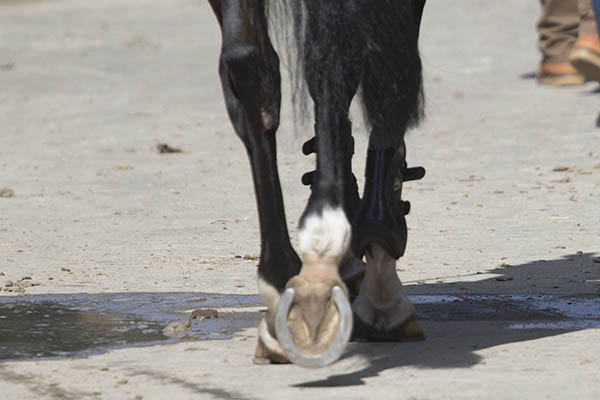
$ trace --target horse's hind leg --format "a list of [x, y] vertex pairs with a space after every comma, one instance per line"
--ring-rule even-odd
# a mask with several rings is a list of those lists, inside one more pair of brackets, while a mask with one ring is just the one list
[[380, 8], [365, 17], [375, 27], [371, 32], [371, 40], [378, 45], [371, 48], [365, 55], [365, 70], [362, 83], [364, 108], [373, 127], [371, 133], [365, 174], [366, 182], [361, 206], [354, 221], [353, 242], [354, 252], [359, 255], [366, 254], [367, 268], [358, 296], [353, 304], [355, 319], [354, 338], [376, 340], [406, 340], [423, 338], [423, 333], [416, 321], [414, 307], [404, 291], [396, 270], [396, 260], [403, 255], [406, 246], [407, 232], [405, 217], [411, 206], [401, 198], [403, 181], [420, 178], [425, 172], [421, 169], [406, 169], [404, 135], [406, 128], [417, 122], [420, 116], [421, 66], [417, 48], [417, 23], [413, 10], [404, 2], [393, 2], [385, 0], [379, 3]]
[[234, 128], [246, 147], [252, 170], [261, 232], [261, 255], [258, 269], [259, 291], [268, 308], [266, 319], [261, 323], [257, 359], [265, 361], [287, 361], [274, 337], [273, 320], [280, 293], [290, 278], [299, 272], [300, 261], [290, 243], [286, 222], [277, 166], [275, 134], [279, 124], [280, 87], [279, 60], [268, 37], [264, 6], [264, 0], [212, 0], [211, 4], [221, 25], [223, 38], [219, 69], [227, 109]]
[[360, 255], [365, 254], [367, 266], [358, 295], [353, 304], [355, 318], [353, 335], [354, 339], [373, 340], [412, 340], [421, 339], [425, 336], [415, 320], [415, 309], [405, 292], [396, 271], [396, 260], [404, 254], [407, 238], [407, 229], [405, 215], [409, 210], [409, 203], [401, 200], [402, 184], [409, 177], [405, 176], [411, 172], [418, 177], [423, 173], [422, 169], [407, 170], [404, 160], [404, 144], [398, 147], [389, 143], [383, 146], [375, 144], [372, 133], [367, 159], [366, 181], [362, 204], [355, 220], [354, 251]]

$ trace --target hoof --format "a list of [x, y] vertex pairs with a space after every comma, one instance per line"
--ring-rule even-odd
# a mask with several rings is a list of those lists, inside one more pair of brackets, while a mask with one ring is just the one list
[[354, 329], [351, 340], [360, 341], [400, 342], [419, 341], [425, 340], [425, 334], [417, 322], [415, 314], [413, 314], [405, 321], [399, 325], [382, 330], [377, 330], [371, 325], [365, 322], [355, 315]]
[[415, 315], [412, 315], [409, 319], [402, 324], [396, 328], [392, 329], [389, 333], [392, 337], [398, 338], [402, 341], [420, 341], [425, 340], [425, 335], [423, 331], [418, 323]]
[[268, 349], [259, 337], [254, 356], [253, 361], [255, 365], [283, 364], [288, 364], [289, 362], [286, 356], [281, 353], [276, 352]]
[[358, 340], [395, 341], [424, 340], [424, 335], [416, 320], [415, 313], [415, 308], [403, 289], [402, 284], [396, 272], [396, 261], [383, 247], [373, 243], [367, 255], [367, 267], [365, 277], [361, 286], [360, 292], [353, 304], [353, 309], [355, 320], [353, 339]]
[[280, 299], [275, 319], [275, 328], [280, 345], [288, 359], [295, 364], [306, 367], [320, 367], [331, 364], [339, 358], [349, 340], [352, 330], [352, 313], [348, 299], [347, 293], [341, 281], [334, 280], [326, 281], [309, 281], [299, 275], [291, 279]]
[[259, 338], [255, 352], [253, 363], [258, 365], [277, 364], [285, 364], [290, 362], [281, 347], [278, 341], [273, 334], [274, 329], [269, 327], [266, 317], [260, 323], [258, 329]]

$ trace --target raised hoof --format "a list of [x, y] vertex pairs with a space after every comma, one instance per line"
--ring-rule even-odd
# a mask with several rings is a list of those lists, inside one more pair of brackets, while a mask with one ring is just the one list
[[352, 340], [357, 341], [396, 342], [420, 341], [425, 340], [425, 334], [417, 322], [415, 314], [412, 315], [406, 320], [398, 326], [383, 330], [378, 330], [363, 321], [355, 313], [354, 324], [354, 328], [352, 336]]
[[275, 329], [280, 345], [288, 359], [295, 364], [305, 367], [316, 368], [331, 364], [339, 358], [350, 338], [352, 329], [352, 312], [347, 293], [340, 280], [334, 280], [323, 282], [308, 281], [302, 277], [298, 276], [291, 279], [279, 302], [275, 318]]
[[294, 297], [288, 316], [288, 327], [296, 345], [307, 352], [315, 354], [326, 350], [331, 342], [337, 330], [339, 316], [336, 307], [331, 298], [331, 292], [334, 286], [342, 286], [341, 281], [328, 280], [318, 282], [305, 280], [302, 276], [295, 276], [288, 283], [287, 288], [294, 288]]

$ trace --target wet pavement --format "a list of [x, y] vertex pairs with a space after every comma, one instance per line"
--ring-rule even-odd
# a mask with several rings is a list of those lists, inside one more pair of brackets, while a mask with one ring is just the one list
[[[184, 340], [229, 339], [238, 330], [257, 325], [260, 319], [260, 313], [255, 307], [262, 303], [257, 295], [236, 295], [173, 293], [84, 294], [8, 297], [0, 297], [0, 361], [39, 358], [84, 357], [105, 352], [111, 349]], [[173, 323], [186, 321], [193, 310], [241, 308], [240, 310], [219, 312], [217, 318], [191, 320], [190, 328], [175, 338], [165, 335], [163, 329]], [[250, 312], [243, 309], [249, 307], [253, 307]]]
[[[86, 357], [118, 348], [154, 345], [182, 341], [230, 339], [239, 330], [256, 326], [260, 320], [263, 309], [260, 297], [256, 295], [241, 295], [198, 293], [151, 293], [87, 294], [0, 297], [0, 361], [52, 358]], [[510, 295], [412, 295], [411, 299], [417, 307], [418, 318], [427, 324], [464, 321], [490, 323], [505, 329], [573, 331], [590, 328], [600, 328], [600, 296]], [[165, 335], [164, 329], [176, 323], [183, 325], [190, 321], [189, 329], [183, 329], [176, 335]]]

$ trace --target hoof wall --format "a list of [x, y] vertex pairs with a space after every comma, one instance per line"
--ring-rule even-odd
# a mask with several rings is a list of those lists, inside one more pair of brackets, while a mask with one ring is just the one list
[[418, 323], [415, 315], [413, 315], [398, 327], [386, 333], [386, 335], [400, 339], [400, 341], [420, 341], [425, 340], [425, 335]]
[[414, 314], [398, 326], [384, 330], [378, 330], [371, 326], [365, 323], [355, 315], [354, 328], [352, 338], [352, 340], [357, 341], [391, 342], [401, 342], [420, 341], [425, 340], [425, 335], [418, 323]]
[[264, 345], [260, 339], [258, 341], [253, 360], [253, 364], [258, 365], [283, 364], [288, 364], [290, 360], [280, 355], [269, 351]]

